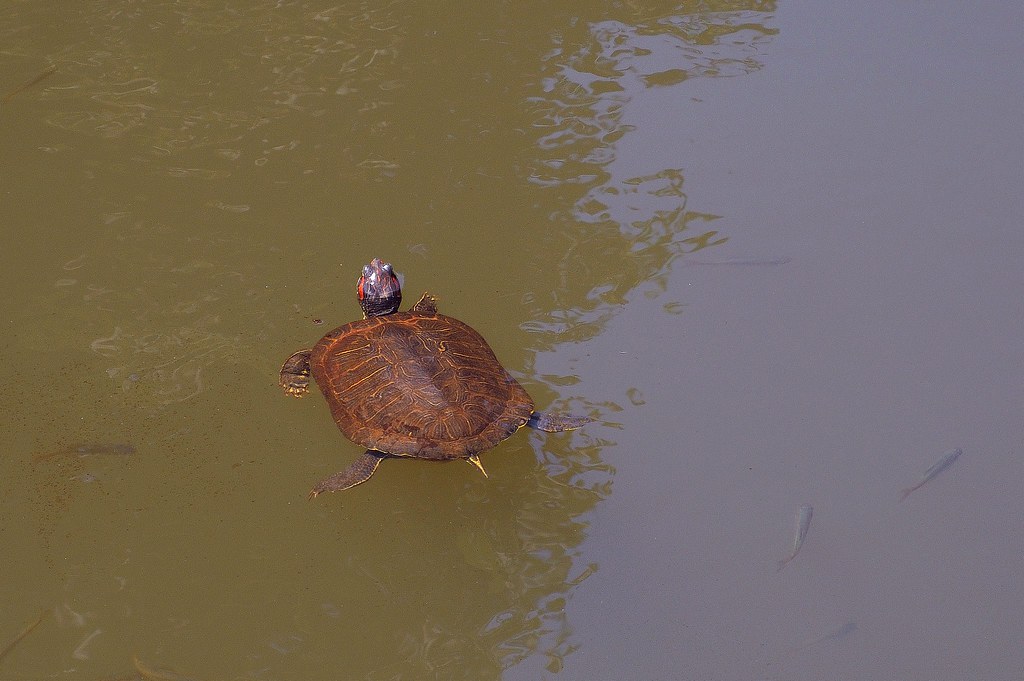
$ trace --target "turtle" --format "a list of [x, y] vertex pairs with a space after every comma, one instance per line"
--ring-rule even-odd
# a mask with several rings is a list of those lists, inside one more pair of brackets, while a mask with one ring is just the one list
[[400, 313], [401, 287], [392, 265], [376, 257], [363, 268], [356, 287], [363, 318], [338, 327], [324, 335], [314, 347], [293, 353], [281, 367], [279, 384], [287, 396], [301, 397], [308, 393], [311, 377], [320, 389], [342, 434], [353, 442], [368, 449], [349, 466], [315, 485], [309, 494], [310, 499], [322, 493], [346, 490], [367, 481], [385, 458], [409, 458], [441, 461], [466, 460], [488, 476], [478, 456], [526, 425], [547, 432], [570, 431], [594, 420], [588, 417], [536, 411], [533, 399], [499, 362], [489, 345], [477, 331], [459, 319], [438, 313], [435, 297], [426, 292], [409, 310]]

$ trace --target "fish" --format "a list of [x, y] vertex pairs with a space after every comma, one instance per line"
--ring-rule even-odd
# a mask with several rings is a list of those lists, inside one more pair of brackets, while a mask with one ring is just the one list
[[934, 464], [926, 470], [921, 480], [916, 484], [901, 491], [900, 502], [907, 498], [910, 494], [937, 476], [951, 465], [958, 457], [962, 455], [962, 449], [956, 448], [946, 454]]
[[788, 264], [792, 259], [789, 257], [784, 257], [759, 259], [755, 258], [727, 258], [719, 260], [685, 260], [684, 264], [691, 265], [714, 266], [724, 265], [729, 266], [776, 266]]
[[22, 640], [38, 626], [42, 622], [49, 610], [45, 609], [34, 620], [29, 623], [9, 642], [0, 650], [0, 660], [7, 656], [17, 645]]
[[5, 95], [1, 101], [4, 103], [8, 102], [11, 98], [23, 91], [35, 85], [51, 75], [57, 72], [57, 66], [51, 66], [33, 78]]
[[197, 681], [192, 677], [188, 677], [171, 670], [165, 669], [158, 669], [150, 667], [141, 661], [136, 654], [133, 658], [133, 664], [140, 675], [147, 681]]
[[804, 504], [798, 508], [796, 533], [794, 538], [793, 547], [789, 555], [782, 560], [778, 561], [778, 565], [777, 570], [780, 570], [796, 557], [807, 535], [813, 513], [812, 505]]
[[843, 625], [819, 637], [789, 649], [786, 654], [792, 655], [816, 646], [832, 642], [841, 641], [858, 630], [857, 624], [852, 621], [848, 621]]
[[33, 460], [38, 461], [54, 458], [61, 456], [78, 456], [82, 457], [90, 455], [109, 454], [125, 456], [136, 453], [136, 448], [131, 443], [86, 443], [84, 444], [73, 445], [63, 449], [43, 454], [37, 455]]
[[838, 640], [844, 638], [857, 630], [857, 624], [851, 621], [838, 628], [813, 641], [806, 644], [801, 648], [806, 648], [830, 641]]

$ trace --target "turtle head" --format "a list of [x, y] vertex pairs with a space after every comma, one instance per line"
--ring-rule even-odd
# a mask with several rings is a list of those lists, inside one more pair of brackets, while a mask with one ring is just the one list
[[374, 257], [371, 263], [363, 267], [362, 273], [357, 283], [357, 291], [359, 302], [365, 317], [379, 316], [393, 313], [397, 311], [401, 302], [401, 289], [399, 281], [390, 264]]

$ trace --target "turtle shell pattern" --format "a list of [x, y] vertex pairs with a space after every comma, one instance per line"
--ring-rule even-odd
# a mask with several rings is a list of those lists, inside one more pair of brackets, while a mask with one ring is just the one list
[[408, 311], [358, 320], [332, 330], [319, 341], [311, 353], [310, 368], [340, 430], [350, 440], [365, 447], [392, 455], [441, 460], [466, 458], [495, 446], [523, 426], [534, 412], [534, 403], [528, 394], [502, 366], [482, 336], [466, 324], [454, 318], [434, 313]]

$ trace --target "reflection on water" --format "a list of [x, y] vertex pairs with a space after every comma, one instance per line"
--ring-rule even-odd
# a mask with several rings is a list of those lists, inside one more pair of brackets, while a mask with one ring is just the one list
[[[240, 314], [245, 314], [238, 304], [262, 293], [239, 272], [224, 270], [207, 261], [194, 261], [176, 266], [158, 261], [147, 264], [149, 280], [132, 283], [111, 281], [120, 278], [101, 260], [82, 256], [73, 260], [76, 279], [59, 278], [53, 285], [59, 292], [59, 305], [80, 319], [82, 329], [94, 329], [95, 336], [80, 341], [93, 356], [104, 359], [104, 373], [121, 392], [141, 391], [154, 413], [168, 405], [192, 399], [209, 387], [206, 380], [208, 373], [234, 364], [258, 362], [258, 343], [264, 332], [253, 326], [239, 328]], [[253, 308], [249, 324], [267, 314]], [[231, 318], [225, 313], [232, 308], [236, 308]]]
[[[578, 547], [587, 525], [579, 519], [580, 511], [591, 508], [609, 492], [608, 468], [598, 463], [591, 472], [603, 478], [603, 485], [587, 486], [585, 465], [562, 462], [562, 471], [540, 479], [538, 486], [528, 497], [513, 502], [512, 523], [472, 523], [459, 530], [455, 542], [462, 560], [478, 574], [486, 591], [506, 606], [493, 611], [488, 620], [477, 623], [477, 644], [497, 657], [504, 669], [537, 652], [543, 653], [549, 661], [560, 661], [572, 651], [571, 628], [565, 608], [575, 589], [597, 568], [593, 565], [577, 566]], [[467, 494], [459, 503], [468, 510], [483, 500]], [[573, 451], [588, 453], [596, 459], [599, 449], [584, 443]]]
[[[748, 8], [729, 7], [731, 11], [659, 14], [629, 6], [638, 15], [626, 21], [579, 22], [572, 31], [556, 34], [556, 43], [545, 63], [542, 91], [530, 98], [540, 154], [529, 175], [532, 182], [559, 192], [573, 208], [550, 216], [554, 223], [579, 225], [579, 232], [560, 263], [561, 278], [553, 295], [555, 312], [537, 310], [537, 320], [528, 325], [529, 330], [562, 341], [578, 341], [594, 336], [637, 289], [651, 297], [663, 292], [670, 265], [676, 257], [726, 243], [728, 239], [706, 226], [720, 217], [688, 208], [685, 187], [685, 159], [673, 167], [645, 167], [645, 160], [623, 155], [634, 135], [643, 137], [674, 133], [653, 129], [633, 111], [652, 88], [677, 85], [687, 79], [741, 75], [761, 68], [758, 54], [778, 31], [763, 25], [775, 3], [751, 3]], [[585, 263], [614, 261], [620, 265], [599, 278], [576, 276]], [[587, 301], [572, 307], [569, 301]]]
[[[404, 26], [400, 2], [381, 7], [283, 8], [276, 2], [256, 2], [243, 9], [213, 9], [194, 3], [149, 3], [144, 12], [128, 3], [107, 2], [107, 12], [84, 7], [38, 8], [30, 19], [75, 27], [85, 38], [53, 47], [48, 58], [60, 67], [60, 80], [43, 90], [43, 99], [52, 105], [45, 122], [63, 131], [144, 145], [132, 164], [145, 164], [155, 173], [176, 177], [215, 179], [273, 164], [314, 141], [280, 136], [282, 122], [294, 122], [299, 129], [333, 109], [347, 112], [365, 133], [380, 135], [387, 133], [386, 93], [402, 85], [393, 75]], [[374, 155], [351, 159], [354, 166], [385, 176], [396, 166], [391, 160]], [[185, 156], [201, 164], [186, 167], [173, 161]], [[18, 22], [21, 13], [13, 13], [9, 21]]]

